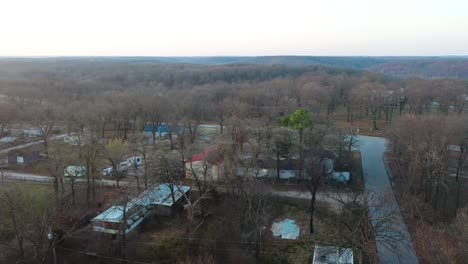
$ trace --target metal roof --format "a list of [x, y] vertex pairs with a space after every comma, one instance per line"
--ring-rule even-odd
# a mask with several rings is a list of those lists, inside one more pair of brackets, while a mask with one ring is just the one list
[[[125, 211], [127, 212], [130, 210], [138, 208], [138, 206], [145, 208], [150, 207], [156, 205], [169, 206], [169, 207], [173, 205], [173, 200], [172, 198], [170, 184], [164, 183], [151, 187], [139, 195], [139, 197], [135, 198], [128, 202]], [[124, 207], [119, 205], [114, 205], [91, 220], [94, 221], [121, 222], [123, 218]], [[174, 199], [176, 202], [181, 199], [184, 195], [186, 193], [190, 190], [190, 186], [183, 186], [173, 185]]]
[[[116, 205], [112, 206], [105, 211], [100, 214], [91, 220], [94, 221], [100, 221], [104, 220], [108, 222], [116, 222], [116, 223], [120, 222], [123, 217], [123, 206], [114, 206]], [[130, 209], [127, 205], [126, 211], [128, 211]]]
[[[160, 184], [150, 188], [143, 192], [139, 197], [137, 203], [146, 206], [150, 205], [154, 205], [173, 206], [173, 201], [171, 191], [171, 184]], [[172, 185], [172, 189], [174, 194], [174, 199], [176, 202], [183, 197], [185, 193], [186, 193], [190, 190], [190, 186], [184, 186]]]

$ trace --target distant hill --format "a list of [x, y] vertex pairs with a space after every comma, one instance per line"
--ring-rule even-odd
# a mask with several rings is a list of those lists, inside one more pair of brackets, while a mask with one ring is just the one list
[[291, 66], [310, 65], [318, 65], [374, 71], [395, 77], [405, 77], [415, 75], [426, 78], [451, 78], [468, 79], [468, 57], [367, 57], [363, 56], [349, 57], [321, 56], [260, 56], [258, 57], [153, 57], [158, 61], [178, 63], [206, 64], [210, 65], [215, 64], [230, 64], [235, 63], [250, 64], [273, 65], [287, 65]]
[[397, 60], [381, 64], [374, 65], [368, 68], [369, 70], [378, 72], [387, 75], [398, 77], [407, 77], [413, 75], [420, 76], [426, 78], [449, 78], [468, 79], [468, 58], [464, 57], [459, 58], [425, 58], [411, 59]]
[[184, 63], [205, 64], [216, 64], [239, 63], [247, 64], [282, 65], [298, 66], [305, 65], [322, 65], [347, 68], [360, 69], [364, 69], [376, 65], [392, 61], [393, 57], [344, 57], [310, 56], [259, 56], [257, 57], [155, 57], [153, 58], [159, 61]]
[[468, 57], [379, 57], [357, 56], [353, 57], [337, 56], [262, 56], [254, 57], [242, 56], [238, 57], [232, 56], [221, 56], [217, 57], [72, 57], [50, 58], [0, 58], [0, 66], [10, 63], [10, 66], [3, 69], [6, 71], [14, 72], [17, 67], [24, 68], [36, 66], [41, 64], [47, 68], [54, 67], [58, 67], [58, 70], [65, 70], [66, 66], [75, 66], [79, 64], [87, 64], [89, 69], [97, 67], [96, 71], [100, 71], [99, 67], [103, 65], [116, 67], [118, 65], [129, 65], [138, 66], [144, 65], [151, 68], [158, 67], [168, 70], [178, 71], [182, 67], [197, 68], [205, 66], [248, 65], [271, 65], [287, 67], [320, 66], [324, 66], [336, 68], [342, 68], [342, 70], [366, 70], [381, 73], [388, 76], [402, 78], [414, 75], [429, 79], [436, 78], [455, 78], [468, 80]]

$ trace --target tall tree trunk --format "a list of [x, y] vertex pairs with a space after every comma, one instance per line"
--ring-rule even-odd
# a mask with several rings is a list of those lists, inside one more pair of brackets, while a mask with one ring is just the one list
[[278, 182], [280, 179], [280, 155], [279, 151], [276, 151], [276, 155], [277, 165], [276, 163], [277, 167], [276, 165], [277, 169], [277, 178]]
[[90, 205], [90, 164], [89, 157], [86, 161], [86, 186], [87, 184], [86, 193], [86, 198], [87, 206], [89, 209]]
[[75, 205], [75, 180], [73, 176], [70, 182], [71, 184], [71, 189], [72, 201], [72, 205]]
[[148, 168], [146, 158], [146, 153], [144, 156], [144, 184], [146, 190], [148, 187]]
[[96, 186], [95, 175], [96, 170], [94, 161], [92, 161], [91, 164], [91, 173], [92, 193], [92, 199], [95, 203], [96, 199]]
[[309, 230], [310, 234], [314, 234], [314, 222], [315, 204], [317, 188], [317, 184], [315, 184], [313, 188], [312, 197], [310, 201], [310, 207]]
[[57, 175], [55, 175], [53, 183], [54, 189], [55, 199], [57, 210], [58, 210], [60, 206], [59, 197], [59, 186], [58, 179]]

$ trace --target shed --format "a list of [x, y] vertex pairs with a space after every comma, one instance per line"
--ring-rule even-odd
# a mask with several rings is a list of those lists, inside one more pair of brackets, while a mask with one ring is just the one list
[[40, 159], [39, 151], [35, 151], [27, 152], [23, 150], [17, 149], [19, 150], [12, 150], [8, 152], [8, 163], [11, 164], [31, 164], [36, 161]]
[[343, 248], [336, 246], [327, 246], [315, 245], [315, 249], [314, 251], [312, 264], [354, 264], [353, 257], [353, 252], [351, 248]]

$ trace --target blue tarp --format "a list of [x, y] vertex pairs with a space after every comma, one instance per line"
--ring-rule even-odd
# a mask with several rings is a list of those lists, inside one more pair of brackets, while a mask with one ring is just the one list
[[292, 239], [294, 240], [298, 238], [299, 236], [299, 228], [296, 224], [294, 220], [290, 219], [285, 219], [283, 222], [283, 226], [282, 239]]
[[297, 224], [296, 224], [294, 220], [286, 218], [282, 221], [276, 222], [274, 222], [271, 229], [273, 233], [273, 236], [277, 237], [281, 236], [282, 239], [290, 239], [294, 240], [298, 239], [299, 235], [299, 228]]
[[144, 128], [144, 132], [151, 132], [155, 131], [157, 133], [168, 133], [169, 129], [167, 125], [163, 124], [161, 125], [146, 125]]

